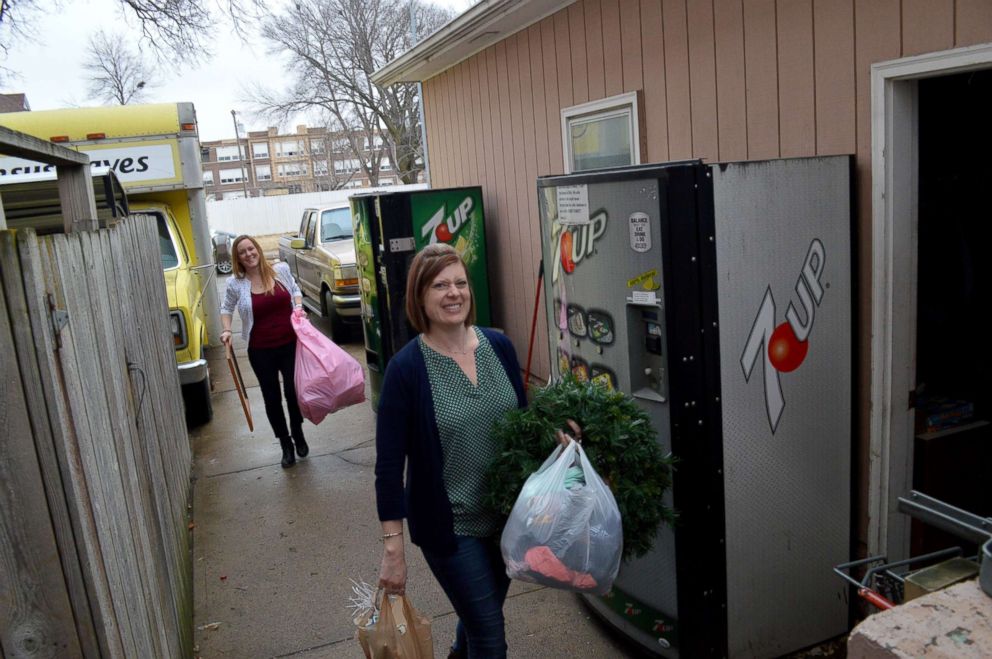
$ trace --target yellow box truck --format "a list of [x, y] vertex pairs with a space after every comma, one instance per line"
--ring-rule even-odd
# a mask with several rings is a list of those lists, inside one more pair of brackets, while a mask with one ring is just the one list
[[[0, 125], [88, 153], [93, 166], [113, 169], [126, 191], [131, 212], [152, 215], [158, 224], [160, 248], [176, 357], [189, 426], [201, 425], [211, 419], [210, 378], [204, 351], [208, 341], [219, 336], [211, 247], [202, 181], [201, 154], [193, 103], [158, 104], [68, 109], [0, 114]], [[0, 181], [11, 182], [52, 170], [50, 166], [17, 158], [0, 157]]]

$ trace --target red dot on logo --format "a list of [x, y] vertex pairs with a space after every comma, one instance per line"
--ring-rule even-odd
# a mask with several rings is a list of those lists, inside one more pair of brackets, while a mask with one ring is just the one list
[[437, 227], [435, 231], [436, 237], [442, 242], [448, 242], [452, 239], [452, 235], [450, 231], [445, 223], [440, 223]]
[[791, 372], [800, 366], [806, 357], [808, 350], [808, 341], [799, 341], [789, 323], [785, 321], [774, 330], [769, 341], [768, 350], [770, 362], [779, 372]]

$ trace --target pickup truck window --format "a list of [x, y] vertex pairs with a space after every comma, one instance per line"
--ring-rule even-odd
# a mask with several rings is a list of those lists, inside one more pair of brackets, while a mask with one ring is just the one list
[[352, 237], [353, 233], [351, 218], [350, 208], [339, 208], [341, 209], [326, 210], [322, 212], [321, 219], [321, 230], [322, 242], [337, 239]]
[[179, 266], [179, 260], [169, 231], [163, 216], [159, 214], [155, 214], [158, 234], [161, 260], [163, 269], [169, 269]]
[[316, 213], [311, 213], [309, 219], [309, 223], [306, 229], [306, 243], [308, 247], [315, 245], [316, 221]]

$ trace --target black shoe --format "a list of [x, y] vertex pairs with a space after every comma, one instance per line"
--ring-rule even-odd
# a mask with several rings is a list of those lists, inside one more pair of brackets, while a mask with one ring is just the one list
[[284, 469], [295, 464], [296, 461], [294, 453], [293, 440], [288, 437], [280, 437], [279, 439], [282, 450], [282, 455], [281, 464]]
[[292, 439], [295, 444], [296, 453], [301, 459], [307, 456], [309, 452], [309, 448], [307, 444], [301, 427], [295, 427], [292, 431]]

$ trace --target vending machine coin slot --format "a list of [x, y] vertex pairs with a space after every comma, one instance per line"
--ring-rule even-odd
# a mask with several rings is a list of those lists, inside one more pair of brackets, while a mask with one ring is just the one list
[[662, 403], [667, 402], [667, 383], [664, 332], [658, 307], [653, 305], [627, 304], [627, 323], [630, 371], [631, 395], [639, 399]]

